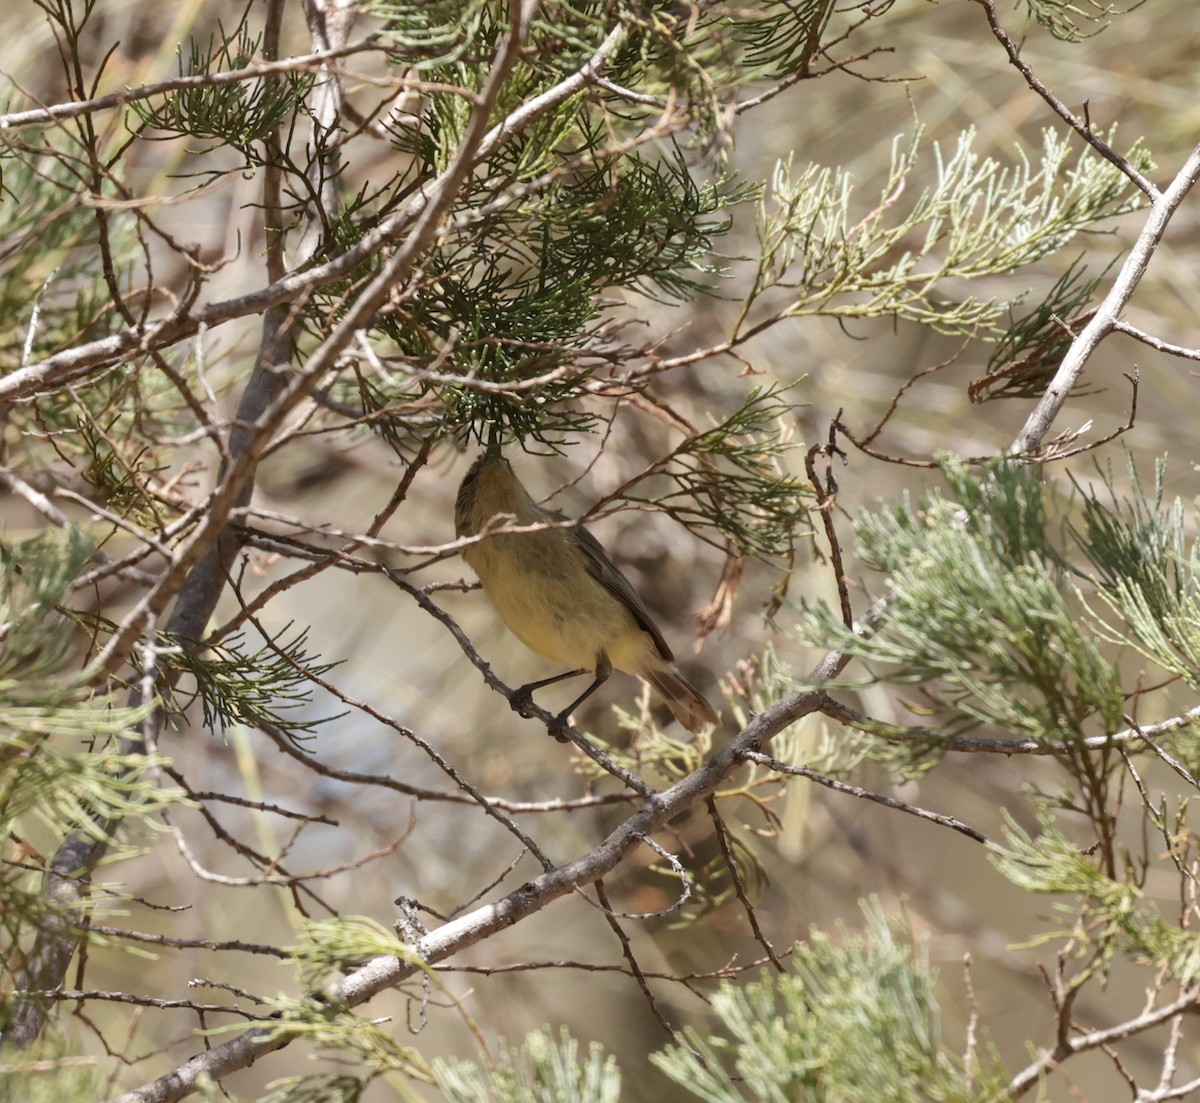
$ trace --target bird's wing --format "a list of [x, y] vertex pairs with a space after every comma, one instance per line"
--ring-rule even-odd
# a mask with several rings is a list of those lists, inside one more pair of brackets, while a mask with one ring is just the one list
[[[580, 524], [567, 531], [573, 534], [585, 555], [588, 570], [602, 585], [627, 606], [640, 626], [651, 636], [661, 657], [668, 662], [674, 662], [673, 653], [643, 602], [630, 583], [611, 560], [600, 542]], [[556, 519], [566, 520], [563, 514], [556, 514]]]

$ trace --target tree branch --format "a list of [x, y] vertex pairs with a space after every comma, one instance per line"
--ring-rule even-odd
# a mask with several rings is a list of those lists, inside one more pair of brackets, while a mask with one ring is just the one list
[[[1018, 1099], [1039, 1082], [1043, 1075], [1071, 1055], [1099, 1048], [1149, 1030], [1184, 1012], [1194, 1011], [1200, 1003], [1200, 995], [1194, 987], [1189, 987], [1183, 994], [1170, 1003], [1113, 1027], [1063, 1039], [1054, 1051], [1046, 1052], [1010, 1081], [1008, 1088], [1009, 1099]], [[1172, 1095], [1149, 1096], [1168, 1100]]]
[[1146, 223], [1111, 288], [1089, 322], [1071, 344], [1056, 374], [1009, 450], [1009, 455], [1023, 455], [1037, 451], [1097, 346], [1114, 329], [1120, 313], [1145, 274], [1172, 217], [1200, 175], [1200, 146], [1197, 146], [1166, 190], [1154, 198]]

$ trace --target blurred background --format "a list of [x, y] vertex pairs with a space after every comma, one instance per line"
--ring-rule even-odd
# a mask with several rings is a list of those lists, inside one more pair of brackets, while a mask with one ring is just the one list
[[[447, 915], [486, 888], [519, 853], [512, 837], [468, 804], [421, 804], [385, 788], [320, 777], [251, 731], [206, 732], [191, 714], [163, 742], [194, 787], [301, 805], [340, 824], [295, 830], [285, 821], [228, 808], [220, 814], [228, 829], [298, 868], [343, 870], [312, 882], [313, 898], [240, 888], [251, 869], [214, 839], [196, 811], [178, 810], [174, 822], [194, 848], [190, 863], [168, 836], [139, 839], [149, 852], [99, 871], [132, 899], [112, 906], [108, 922], [187, 937], [288, 944], [299, 908], [319, 919], [332, 910], [392, 923], [400, 895]], [[747, 802], [730, 824], [757, 847], [766, 877], [752, 888], [764, 932], [783, 951], [813, 926], [860, 925], [859, 900], [869, 894], [908, 916], [940, 971], [945, 1032], [957, 1040], [970, 1012], [962, 964], [968, 954], [980, 1022], [1013, 1072], [1029, 1061], [1029, 1042], [1053, 1039], [1053, 1012], [1038, 968], [1053, 952], [1014, 944], [1047, 924], [1050, 902], [1023, 896], [993, 870], [980, 846], [943, 829], [799, 782], [771, 792], [778, 831]], [[741, 121], [728, 160], [748, 180], [766, 179], [778, 158], [844, 165], [856, 180], [864, 214], [884, 185], [893, 137], [923, 126], [926, 140], [952, 148], [964, 128], [975, 127], [980, 154], [1037, 159], [1043, 127], [1058, 125], [992, 40], [979, 5], [903, 0], [861, 33], [857, 69], [802, 84]], [[309, 624], [308, 650], [339, 665], [332, 677], [343, 692], [419, 733], [485, 793], [533, 803], [582, 796], [593, 787], [576, 757], [488, 690], [451, 636], [380, 577], [329, 571], [275, 598], [263, 619], [269, 631]], [[662, 383], [674, 406], [699, 426], [765, 382], [790, 384], [797, 399], [795, 474], [808, 445], [824, 441], [837, 411], [856, 435], [870, 431], [905, 382], [936, 364], [949, 365], [912, 385], [874, 447], [891, 456], [923, 460], [942, 450], [977, 457], [1004, 451], [1030, 411], [1028, 399], [972, 405], [967, 393], [990, 349], [913, 326], [807, 319], [776, 327], [745, 351], [754, 374], [712, 362]], [[420, 988], [379, 996], [365, 1012], [393, 1018], [395, 1034], [426, 1056], [475, 1054], [478, 1038], [516, 1041], [543, 1023], [560, 1024], [617, 1055], [630, 1103], [687, 1099], [645, 1060], [667, 1040], [632, 980], [619, 972], [620, 947], [595, 908], [572, 897], [452, 961], [435, 1001], [419, 1034]], [[1173, 4], [1150, 0], [1095, 37], [1071, 46], [1032, 31], [1022, 54], [1060, 98], [1102, 130], [1119, 123], [1119, 148], [1143, 135], [1165, 183], [1188, 153], [1200, 122], [1200, 26]], [[696, 649], [696, 613], [710, 601], [722, 574], [721, 556], [661, 516], [627, 511], [592, 526], [643, 595], [687, 672], [715, 701], [770, 634], [762, 615], [780, 575], [749, 563], [728, 626]], [[1085, 427], [1083, 442], [1108, 435], [1127, 420], [1131, 390], [1122, 373], [1141, 372], [1136, 429], [1097, 457], [1122, 472], [1121, 443], [1148, 469], [1153, 457], [1169, 453], [1168, 494], [1197, 492], [1193, 439], [1196, 381], [1190, 366], [1117, 334], [1107, 340], [1089, 370], [1089, 394], [1070, 401], [1057, 429]], [[404, 468], [382, 441], [317, 435], [269, 460], [258, 483], [257, 505], [350, 532], [361, 531], [389, 497]], [[240, 18], [234, 2], [109, 0], [94, 13], [88, 32], [97, 57], [117, 43], [100, 90], [173, 76], [178, 45]], [[1053, 767], [1034, 760], [968, 756], [903, 786], [870, 769], [859, 781], [997, 834], [1004, 810], [1034, 827], [1023, 792], [1052, 782]], [[209, 257], [234, 257], [205, 290], [214, 300], [259, 286], [262, 251], [256, 181], [234, 173], [203, 199], [158, 211], [161, 220]], [[668, 437], [629, 422], [605, 448], [584, 440], [564, 458], [518, 457], [516, 467], [533, 494], [575, 516], [660, 452]], [[345, 714], [320, 728], [306, 749], [326, 767], [445, 790], [443, 775], [410, 741], [365, 713], [319, 695], [306, 707], [313, 717]], [[675, 914], [628, 925], [646, 971], [707, 974], [762, 957], [736, 901], [697, 923]], [[102, 1055], [98, 1034], [132, 1063], [115, 1086], [128, 1087], [160, 1074], [196, 1050], [195, 1019], [94, 1004], [67, 1028], [83, 1051]], [[1180, 210], [1126, 318], [1169, 341], [1197, 346], [1197, 205]], [[235, 974], [207, 975], [201, 953], [108, 953], [88, 963], [87, 986], [182, 995], [193, 977], [269, 993], [298, 990], [292, 967], [249, 957]], [[56, 48], [33, 1], [0, 5], [0, 80], [14, 103], [62, 97]], [[383, 535], [410, 546], [451, 540], [453, 493], [474, 456], [445, 447], [435, 454]], [[716, 342], [728, 327], [750, 265], [732, 259], [722, 296], [680, 307], [630, 300], [623, 309], [678, 353]], [[509, 686], [554, 673], [510, 638], [480, 592], [447, 589], [436, 596]], [[841, 539], [860, 509], [929, 484], [930, 472], [852, 453], [835, 464]], [[628, 813], [624, 803], [518, 818], [556, 861], [586, 852]], [[678, 891], [645, 850], [607, 885], [617, 908], [637, 913], [668, 907]], [[640, 686], [617, 675], [577, 718], [588, 731], [623, 743], [611, 706], [636, 709]], [[1107, 1059], [1080, 1057], [1047, 1098], [1117, 1099]], [[247, 1100], [322, 1057], [293, 1048], [239, 1074], [229, 1093]], [[141, 147], [142, 193], [173, 193], [188, 154], [175, 144]], [[1078, 1020], [1103, 1027], [1138, 1004], [1119, 965], [1110, 986], [1080, 1002]], [[717, 854], [710, 821], [699, 810], [674, 825], [672, 848], [697, 869]], [[255, 328], [229, 325], [208, 337], [214, 379], [253, 356]], [[651, 982], [666, 1018], [706, 1028], [705, 1005], [679, 983]], [[788, 594], [836, 601], [827, 567], [802, 546]], [[1134, 213], [1089, 247], [1105, 258], [1120, 255], [1144, 220]], [[537, 969], [486, 975], [468, 968], [583, 959], [611, 970]], [[732, 257], [754, 253], [753, 218], [747, 207], [720, 248]], [[860, 704], [878, 719], [910, 721], [903, 704], [872, 690]], [[253, 592], [291, 568], [287, 562], [252, 554]], [[41, 526], [28, 508], [6, 500], [1, 518], [10, 534]], [[470, 576], [459, 559], [443, 560], [416, 577], [421, 584]], [[838, 735], [815, 717], [794, 736], [801, 750]], [[1049, 266], [1037, 278], [1017, 277], [1034, 302], [1062, 272]], [[802, 677], [818, 656], [793, 643], [780, 656]], [[356, 187], [381, 169], [367, 155], [351, 162], [346, 185]], [[850, 563], [856, 612], [866, 609], [874, 584]], [[421, 1098], [420, 1089], [377, 1084], [367, 1099]], [[308, 49], [299, 13], [287, 49]], [[547, 708], [577, 692], [574, 684], [546, 693]], [[717, 743], [737, 730], [726, 702]], [[505, 885], [536, 872], [526, 856]], [[1000, 11], [1020, 38], [1022, 11]], [[1158, 1038], [1145, 1038], [1146, 1060], [1158, 1062]], [[216, 875], [197, 894], [196, 865]], [[1071, 469], [1086, 482], [1087, 460]]]

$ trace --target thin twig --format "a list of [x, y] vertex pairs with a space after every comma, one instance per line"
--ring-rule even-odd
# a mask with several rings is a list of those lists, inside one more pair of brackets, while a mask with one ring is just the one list
[[172, 92], [215, 87], [257, 80], [269, 75], [312, 70], [329, 61], [365, 52], [388, 52], [389, 44], [377, 36], [373, 35], [361, 41], [335, 49], [293, 56], [280, 60], [261, 60], [241, 68], [222, 72], [169, 78], [137, 88], [125, 89], [104, 96], [0, 115], [0, 130], [11, 130], [100, 113]]
[[1093, 131], [1089, 120], [1076, 115], [1040, 80], [1020, 55], [1019, 46], [1007, 33], [999, 22], [994, 0], [975, 0], [983, 7], [993, 35], [1005, 50], [1012, 65], [1019, 71], [1029, 87], [1039, 95], [1057, 115], [1061, 118], [1101, 156], [1115, 166], [1145, 194], [1154, 202], [1161, 196], [1155, 185]]
[[[1037, 1084], [1045, 1073], [1072, 1055], [1091, 1050], [1140, 1034], [1172, 1019], [1181, 1013], [1194, 1012], [1200, 1002], [1195, 986], [1189, 986], [1179, 997], [1167, 1004], [1107, 1029], [1065, 1037], [1053, 1052], [1046, 1052], [1009, 1081], [1007, 1091], [1009, 1099], [1018, 1099]], [[1159, 1096], [1167, 1100], [1173, 1096]]]
[[757, 752], [745, 751], [742, 757], [780, 773], [807, 778], [835, 791], [840, 792], [883, 805], [952, 829], [980, 843], [990, 844], [992, 839], [954, 817], [934, 812], [821, 774], [807, 767], [791, 765]]
[[1167, 354], [1191, 360], [1200, 360], [1200, 349], [1192, 347], [1183, 346], [1158, 338], [1131, 324], [1121, 319], [1117, 319], [1111, 324], [1114, 330], [1128, 335], [1149, 346]]
[[862, 732], [884, 739], [899, 742], [926, 743], [943, 751], [1013, 755], [1037, 755], [1058, 756], [1080, 750], [1103, 750], [1110, 747], [1142, 741], [1149, 742], [1147, 737], [1186, 729], [1200, 723], [1200, 706], [1156, 724], [1090, 736], [1068, 742], [1052, 740], [1022, 739], [1005, 739], [965, 736], [946, 737], [935, 730], [889, 724], [869, 717], [823, 693], [816, 693], [816, 710]]
[[624, 931], [611, 907], [602, 879], [598, 879], [595, 883], [597, 897], [606, 920], [621, 945], [622, 952], [654, 1018], [673, 1041], [678, 1041], [677, 1033], [659, 1009], [657, 1001], [637, 960], [628, 937]]
[[736, 895], [741, 904], [749, 922], [755, 938], [764, 949], [770, 962], [780, 974], [786, 971], [760, 926], [755, 908], [746, 894], [738, 866], [738, 862], [730, 844], [729, 834], [717, 807], [715, 798], [711, 794], [705, 801], [721, 850], [726, 867], [729, 871]]

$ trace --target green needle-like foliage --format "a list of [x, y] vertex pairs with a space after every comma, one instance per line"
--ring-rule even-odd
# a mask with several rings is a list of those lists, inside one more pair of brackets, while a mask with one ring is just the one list
[[482, 1064], [461, 1060], [436, 1060], [432, 1067], [436, 1085], [450, 1103], [617, 1103], [621, 1098], [621, 1077], [614, 1058], [606, 1055], [598, 1043], [592, 1043], [583, 1056], [579, 1043], [563, 1028], [557, 1040], [548, 1029], [530, 1034], [519, 1048], [503, 1047], [495, 1057]]
[[647, 474], [667, 477], [672, 489], [643, 497], [629, 491], [626, 497], [661, 509], [709, 544], [765, 559], [788, 557], [798, 534], [808, 528], [808, 489], [797, 479], [784, 473], [782, 459], [794, 446], [780, 427], [791, 406], [783, 399], [784, 388], [754, 389], [740, 408], [719, 425], [685, 439], [668, 457], [651, 467]]
[[[247, 165], [265, 163], [264, 143], [294, 112], [303, 112], [305, 98], [312, 83], [311, 74], [291, 72], [251, 82], [242, 81], [185, 88], [167, 94], [161, 102], [137, 101], [130, 106], [144, 128], [143, 138], [163, 140], [182, 136], [212, 143], [214, 149], [227, 146], [241, 152]], [[261, 36], [254, 36], [242, 25], [232, 33], [211, 37], [206, 47], [191, 39], [186, 63], [180, 46], [177, 65], [180, 76], [202, 76], [246, 67], [255, 57], [261, 57]]]
[[55, 1037], [31, 1049], [10, 1055], [5, 1062], [7, 1067], [0, 1075], [0, 1098], [9, 1103], [91, 1103], [103, 1093], [102, 1078], [91, 1063], [81, 1064], [62, 1039]]
[[[9, 323], [0, 327], [0, 369], [7, 371], [56, 351], [73, 340], [103, 337], [119, 325], [120, 317], [112, 310], [109, 293], [100, 279], [103, 259], [95, 247], [95, 225], [86, 208], [70, 198], [80, 185], [77, 171], [65, 151], [59, 150], [64, 160], [20, 153], [0, 144], [0, 309]], [[125, 226], [114, 231], [111, 244], [118, 282], [131, 258], [133, 236]], [[46, 141], [64, 145], [60, 134], [51, 131]]]
[[[1119, 169], [1088, 151], [1071, 164], [1073, 143], [1046, 130], [1040, 163], [1036, 168], [1018, 148], [1016, 162], [1007, 166], [975, 152], [973, 131], [964, 132], [949, 155], [935, 142], [936, 182], [909, 200], [903, 193], [921, 154], [919, 128], [910, 140], [895, 140], [890, 173], [873, 207], [857, 211], [852, 207], [853, 183], [846, 171], [812, 164], [798, 169], [791, 158], [780, 163], [758, 213], [761, 251], [753, 297], [775, 289], [789, 293], [787, 315], [823, 314], [846, 318], [891, 315], [950, 333], [969, 334], [994, 331], [1013, 301], [946, 293], [947, 281], [1011, 273], [1065, 247], [1079, 231], [1137, 206], [1139, 199]], [[1136, 146], [1128, 156], [1136, 166], [1147, 167], [1146, 153]]]
[[1047, 938], [1071, 939], [1077, 958], [1098, 951], [1092, 968], [1106, 970], [1118, 954], [1142, 964], [1148, 962], [1180, 982], [1191, 982], [1200, 977], [1200, 935], [1169, 920], [1135, 879], [1107, 876], [1096, 857], [1068, 839], [1048, 809], [1039, 812], [1041, 831], [1034, 837], [1005, 815], [1005, 842], [993, 845], [992, 860], [1005, 877], [1023, 891], [1061, 897], [1058, 912], [1061, 930], [1047, 934]]
[[[715, 1022], [709, 1033], [687, 1026], [680, 1042], [651, 1055], [651, 1062], [689, 1096], [711, 1103], [899, 1103], [981, 1103], [1000, 1098], [1005, 1082], [988, 1047], [966, 1059], [952, 1052], [943, 1038], [932, 970], [902, 920], [887, 920], [878, 904], [866, 905], [866, 929], [860, 933], [840, 930], [836, 939], [817, 929], [793, 949], [786, 975], [766, 973], [750, 983], [724, 981], [709, 1002]], [[585, 1060], [566, 1031], [555, 1041], [548, 1028], [529, 1036], [519, 1049], [504, 1047], [498, 1056], [476, 1062], [436, 1060], [432, 1070], [438, 1087], [450, 1103], [609, 1103], [620, 1098], [621, 1076], [615, 1062], [593, 1043]]]
[[309, 920], [301, 924], [302, 941], [289, 948], [289, 956], [298, 968], [306, 988], [317, 987], [351, 963], [379, 956], [399, 957], [408, 960], [418, 960], [396, 933], [367, 917], [349, 916], [319, 921]]
[[889, 922], [876, 904], [866, 907], [867, 928], [861, 935], [843, 931], [836, 940], [818, 929], [794, 948], [786, 975], [764, 973], [758, 981], [736, 985], [725, 981], [711, 1000], [720, 1031], [705, 1038], [694, 1027], [684, 1030], [684, 1044], [670, 1046], [650, 1059], [687, 1092], [709, 1103], [860, 1103], [865, 1099], [885, 1103], [980, 1103], [999, 1098], [1003, 1082], [990, 1067], [968, 1067], [943, 1041], [932, 973], [927, 960], [912, 947], [910, 934], [899, 922]]
[[1098, 34], [1108, 26], [1108, 21], [1112, 16], [1126, 13], [1140, 7], [1144, 0], [1137, 0], [1121, 5], [1090, 0], [1024, 0], [1022, 5], [1028, 11], [1029, 16], [1058, 39], [1065, 42], [1077, 43], [1088, 37]]
[[431, 3], [409, 0], [366, 0], [362, 5], [364, 13], [377, 17], [383, 22], [383, 32], [396, 47], [398, 56], [405, 65], [413, 65], [423, 71], [451, 64], [460, 58], [469, 48], [474, 51], [494, 42], [496, 36], [495, 21], [496, 5], [485, 0], [435, 0]]
[[313, 676], [320, 677], [339, 664], [318, 661], [306, 651], [307, 630], [301, 629], [288, 640], [290, 625], [285, 627], [271, 644], [254, 651], [247, 650], [243, 636], [232, 637], [219, 644], [200, 648], [185, 643], [171, 651], [171, 661], [190, 676], [190, 686], [177, 690], [177, 707], [185, 708], [189, 691], [200, 702], [205, 729], [212, 731], [239, 724], [269, 723], [299, 742], [333, 717], [310, 717], [302, 714], [312, 705]]
[[[391, 387], [359, 374], [355, 390], [370, 412], [396, 412], [372, 421], [377, 430], [403, 439], [404, 410], [434, 406], [446, 431], [469, 438], [492, 424], [510, 427], [512, 434], [551, 446], [591, 423], [569, 404], [581, 396], [591, 371], [578, 363], [581, 353], [600, 336], [606, 312], [599, 295], [619, 288], [661, 299], [686, 299], [700, 292], [716, 271], [711, 260], [713, 238], [728, 231], [729, 221], [718, 213], [750, 195], [733, 180], [696, 184], [678, 149], [657, 160], [630, 155], [616, 160], [598, 151], [599, 134], [587, 134], [581, 149], [596, 161], [553, 186], [529, 209], [480, 219], [446, 242], [425, 264], [424, 290], [378, 320], [378, 332], [396, 349]], [[491, 166], [515, 181], [523, 168], [510, 162]], [[330, 303], [346, 289], [341, 283], [330, 287]], [[536, 392], [536, 407], [527, 399]]]
[[[986, 401], [996, 398], [1031, 398], [1041, 394], [1051, 379], [1075, 335], [1085, 322], [1087, 311], [1108, 270], [1093, 278], [1085, 278], [1086, 268], [1078, 257], [1037, 304], [1021, 317], [1012, 317], [1007, 328], [996, 342], [995, 348], [988, 360], [986, 376], [972, 383], [969, 392], [974, 401]], [[1087, 388], [1078, 384], [1073, 393], [1082, 395]]]
[[757, 18], [742, 16], [742, 20], [726, 15], [747, 45], [742, 65], [754, 71], [789, 74], [803, 72], [815, 57], [823, 31], [833, 10], [832, 0], [800, 0], [796, 3], [788, 3], [779, 0], [762, 4]]
[[1069, 740], [1119, 728], [1125, 709], [1119, 677], [1093, 626], [1081, 613], [1082, 604], [1063, 548], [1054, 543], [1046, 490], [1035, 467], [1004, 463], [975, 472], [949, 461], [942, 466], [951, 493], [932, 493], [922, 502], [883, 506], [855, 525], [861, 554], [866, 566], [889, 573], [890, 606], [883, 629], [868, 640], [851, 635], [829, 609], [807, 604], [802, 611], [802, 635], [844, 647], [868, 661], [877, 672], [868, 679], [919, 684], [930, 708], [942, 713], [941, 730], [950, 735], [984, 724], [1041, 740]]
[[280, 997], [267, 1001], [274, 1009], [274, 1020], [266, 1029], [295, 1040], [301, 1040], [316, 1048], [338, 1053], [344, 1062], [355, 1062], [368, 1071], [361, 1075], [312, 1073], [286, 1077], [273, 1083], [274, 1091], [263, 1099], [263, 1103], [326, 1103], [330, 1100], [357, 1100], [374, 1080], [399, 1075], [418, 1081], [429, 1079], [426, 1067], [418, 1052], [400, 1042], [390, 1031], [360, 1015], [311, 999], [296, 1000]]
[[[70, 528], [0, 545], [0, 730], [0, 834], [19, 849], [29, 836], [69, 828], [97, 840], [107, 838], [111, 821], [132, 825], [179, 798], [178, 790], [159, 788], [155, 780], [158, 759], [120, 746], [149, 709], [119, 708], [110, 695], [95, 694], [66, 672], [76, 626], [62, 606], [70, 600], [76, 575], [93, 552], [93, 543], [76, 529]], [[20, 936], [56, 910], [53, 902], [41, 895], [38, 862], [22, 860], [0, 864], [0, 923], [5, 941], [13, 949], [5, 968], [13, 971], [21, 964]], [[0, 1000], [0, 1029], [8, 1016], [7, 996]], [[5, 994], [11, 990], [11, 978], [2, 977]]]
[[1082, 528], [1075, 534], [1096, 573], [1099, 596], [1115, 616], [1109, 618], [1108, 634], [1123, 645], [1132, 648], [1194, 689], [1200, 687], [1200, 547], [1192, 534], [1194, 522], [1180, 500], [1163, 503], [1164, 466], [1159, 464], [1151, 491], [1142, 488], [1132, 467], [1133, 495], [1127, 502], [1119, 502], [1108, 475], [1109, 506], [1093, 493], [1084, 499]]

